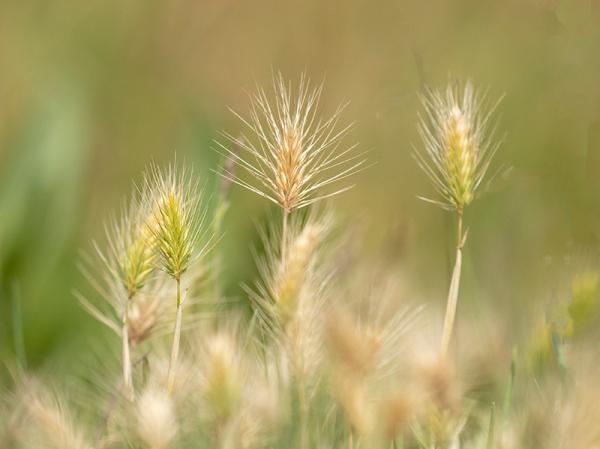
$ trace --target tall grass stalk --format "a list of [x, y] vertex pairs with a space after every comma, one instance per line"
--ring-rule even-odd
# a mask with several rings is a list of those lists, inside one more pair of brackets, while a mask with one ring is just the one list
[[415, 151], [415, 156], [420, 166], [430, 179], [441, 198], [437, 199], [421, 198], [457, 213], [457, 228], [456, 257], [447, 299], [446, 309], [440, 349], [442, 356], [446, 354], [452, 335], [455, 321], [460, 282], [462, 259], [462, 251], [466, 237], [462, 232], [462, 223], [464, 210], [475, 198], [500, 143], [494, 139], [494, 129], [488, 130], [490, 118], [499, 101], [491, 107], [485, 108], [486, 94], [477, 93], [470, 81], [461, 86], [451, 82], [444, 91], [427, 90], [422, 97], [424, 112], [419, 121], [418, 129], [424, 143], [424, 152]]
[[[212, 236], [206, 238], [211, 231], [211, 227], [205, 227], [206, 209], [200, 210], [202, 206], [201, 197], [197, 182], [193, 180], [192, 174], [184, 169], [178, 170], [175, 166], [171, 166], [166, 170], [161, 170], [152, 165], [145, 178], [145, 183], [152, 196], [153, 222], [148, 226], [156, 241], [157, 250], [160, 257], [161, 269], [175, 282], [176, 294], [176, 314], [167, 380], [167, 389], [171, 394], [175, 381], [175, 372], [179, 353], [184, 303], [182, 299], [181, 288], [182, 277], [188, 270], [193, 262], [207, 251], [212, 243]], [[203, 247], [197, 249], [197, 245], [202, 239], [206, 240]]]

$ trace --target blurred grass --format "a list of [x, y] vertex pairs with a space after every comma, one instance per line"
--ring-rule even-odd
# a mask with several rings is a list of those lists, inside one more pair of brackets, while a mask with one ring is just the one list
[[[494, 308], [518, 325], [525, 312], [551, 299], [566, 275], [586, 264], [594, 267], [598, 252], [600, 216], [600, 2], [523, 0], [495, 1], [383, 1], [376, 4], [354, 0], [289, 2], [269, 1], [150, 2], [5, 0], [0, 3], [0, 357], [9, 363], [15, 356], [13, 305], [15, 288], [20, 292], [26, 356], [34, 368], [62, 354], [81, 350], [101, 327], [80, 310], [70, 291], [84, 283], [76, 268], [79, 248], [90, 250], [90, 240], [102, 238], [102, 223], [149, 161], [187, 160], [211, 186], [216, 182], [210, 171], [220, 160], [209, 147], [221, 128], [236, 133], [241, 124], [227, 111], [227, 105], [243, 113], [247, 107], [245, 92], [257, 84], [269, 86], [272, 71], [279, 70], [293, 80], [304, 70], [316, 81], [326, 78], [324, 105], [329, 110], [342, 100], [352, 100], [344, 119], [357, 122], [351, 135], [377, 164], [356, 178], [357, 188], [334, 202], [350, 224], [362, 223], [368, 231], [363, 250], [399, 263], [415, 295], [442, 304], [449, 275], [452, 220], [442, 212], [418, 201], [415, 195], [431, 193], [428, 183], [410, 156], [412, 143], [418, 144], [415, 126], [419, 91], [424, 84], [442, 85], [449, 76], [473, 79], [476, 84], [489, 88], [491, 97], [507, 94], [499, 109], [506, 139], [495, 164], [501, 169], [491, 191], [469, 211], [466, 220], [471, 229], [465, 259], [464, 306], [475, 311]], [[251, 282], [255, 272], [249, 248], [257, 240], [255, 223], [269, 219], [270, 206], [234, 187], [222, 245], [229, 295], [240, 295], [239, 282]]]

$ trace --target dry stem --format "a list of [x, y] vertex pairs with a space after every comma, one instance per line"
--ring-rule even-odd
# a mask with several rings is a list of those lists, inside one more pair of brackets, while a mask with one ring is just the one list
[[169, 394], [172, 393], [175, 379], [175, 372], [178, 356], [180, 339], [182, 319], [181, 285], [180, 279], [176, 277], [177, 293], [177, 306], [176, 319], [171, 354], [168, 372], [168, 390]]

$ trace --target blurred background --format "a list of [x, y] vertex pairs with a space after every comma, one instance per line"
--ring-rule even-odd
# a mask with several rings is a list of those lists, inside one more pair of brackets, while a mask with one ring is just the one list
[[[471, 79], [494, 97], [506, 96], [498, 109], [499, 135], [506, 137], [491, 172], [498, 174], [485, 196], [470, 207], [465, 218], [469, 231], [460, 304], [470, 314], [492, 309], [519, 330], [523, 316], [557, 298], [573, 271], [596, 268], [600, 228], [600, 1], [594, 0], [415, 0], [371, 2], [352, 0], [286, 2], [277, 0], [147, 1], [0, 0], [0, 359], [9, 367], [17, 356], [34, 370], [70, 371], [66, 356], [75, 364], [102, 328], [80, 308], [72, 293], [86, 283], [77, 268], [80, 251], [92, 252], [91, 240], [103, 238], [103, 221], [117, 208], [148, 162], [187, 161], [211, 190], [218, 182], [212, 172], [221, 159], [211, 148], [221, 129], [236, 134], [242, 125], [227, 108], [247, 113], [247, 93], [259, 85], [270, 87], [274, 70], [296, 82], [304, 71], [316, 82], [326, 80], [322, 106], [325, 114], [347, 99], [351, 102], [342, 119], [355, 123], [347, 142], [358, 141], [375, 165], [356, 176], [357, 187], [333, 201], [343, 223], [363, 228], [362, 252], [394, 267], [407, 287], [405, 300], [443, 306], [452, 262], [453, 216], [416, 198], [418, 194], [433, 195], [432, 188], [411, 157], [413, 145], [420, 145], [415, 126], [419, 106], [418, 93], [426, 85], [442, 87], [449, 78]], [[256, 272], [250, 249], [257, 240], [256, 224], [267, 220], [274, 208], [254, 195], [234, 186], [222, 244], [227, 295], [241, 296], [240, 283], [251, 283]]]

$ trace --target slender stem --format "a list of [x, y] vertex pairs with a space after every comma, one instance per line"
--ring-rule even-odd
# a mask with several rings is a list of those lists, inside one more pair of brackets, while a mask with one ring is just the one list
[[181, 330], [182, 318], [181, 288], [181, 282], [179, 278], [176, 278], [177, 292], [177, 306], [176, 319], [173, 340], [170, 360], [168, 374], [168, 392], [172, 394], [175, 378], [175, 372], [178, 356]]
[[128, 328], [127, 311], [127, 304], [123, 314], [122, 336], [123, 380], [125, 393], [129, 400], [134, 400], [134, 395], [132, 377], [131, 363]]
[[354, 446], [353, 441], [353, 433], [352, 429], [349, 430], [348, 447], [349, 449], [353, 449]]
[[447, 300], [447, 304], [441, 344], [441, 354], [445, 355], [447, 352], [449, 344], [452, 334], [455, 320], [459, 289], [462, 263], [462, 249], [464, 242], [464, 237], [462, 234], [462, 210], [458, 210], [457, 236], [456, 257], [448, 295]]
[[283, 223], [282, 230], [281, 253], [281, 260], [284, 265], [287, 257], [288, 235], [287, 237], [288, 231], [288, 218], [289, 212], [286, 208], [283, 211]]

